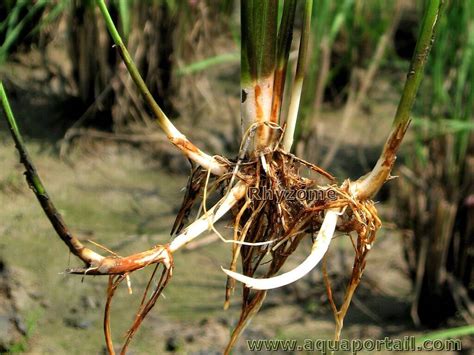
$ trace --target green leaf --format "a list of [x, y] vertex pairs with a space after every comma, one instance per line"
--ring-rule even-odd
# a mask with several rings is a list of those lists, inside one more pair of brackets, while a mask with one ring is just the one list
[[415, 342], [417, 344], [421, 344], [427, 340], [457, 338], [464, 336], [470, 335], [474, 334], [474, 325], [465, 326], [447, 329], [426, 334], [416, 339]]
[[226, 53], [218, 55], [195, 62], [178, 69], [175, 73], [180, 76], [187, 75], [202, 71], [220, 64], [234, 63], [239, 61], [240, 57], [238, 52], [233, 52], [229, 53]]

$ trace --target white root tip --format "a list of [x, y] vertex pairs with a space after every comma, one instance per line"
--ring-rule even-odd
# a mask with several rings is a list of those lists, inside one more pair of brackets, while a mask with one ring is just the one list
[[250, 277], [225, 269], [221, 267], [224, 272], [229, 276], [243, 283], [249, 288], [260, 290], [265, 290], [272, 289], [284, 286], [294, 282], [305, 276], [307, 274], [318, 265], [328, 249], [334, 233], [339, 215], [339, 210], [329, 210], [327, 212], [317, 237], [313, 244], [312, 250], [310, 254], [302, 263], [292, 270], [281, 275], [269, 278], [262, 279], [258, 279]]

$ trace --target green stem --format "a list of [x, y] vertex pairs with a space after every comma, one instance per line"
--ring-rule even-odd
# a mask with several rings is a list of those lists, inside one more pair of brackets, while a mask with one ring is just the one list
[[242, 41], [241, 46], [242, 56], [242, 60], [248, 62], [243, 66], [242, 81], [246, 85], [252, 82], [259, 82], [273, 75], [275, 69], [276, 63], [277, 28], [278, 8], [278, 2], [275, 0], [246, 0], [241, 2], [241, 32]]
[[43, 210], [47, 216], [58, 235], [69, 248], [71, 252], [82, 260], [89, 266], [93, 260], [101, 259], [101, 257], [83, 246], [81, 242], [76, 238], [72, 234], [54, 205], [47, 192], [43, 184], [29, 155], [12, 111], [2, 82], [0, 82], [0, 97], [2, 108], [8, 123], [8, 126], [20, 156], [20, 160], [26, 170], [26, 180], [36, 196]]
[[369, 174], [360, 178], [353, 187], [355, 193], [360, 199], [364, 199], [373, 197], [390, 176], [396, 158], [396, 154], [402, 142], [410, 122], [410, 116], [419, 86], [423, 77], [424, 69], [433, 43], [440, 14], [443, 6], [444, 0], [429, 0], [424, 16], [420, 32], [403, 91], [393, 123], [391, 131], [376, 165]]
[[284, 3], [284, 7], [282, 12], [282, 16], [281, 23], [279, 27], [278, 35], [277, 40], [277, 66], [278, 70], [282, 70], [287, 67], [288, 62], [289, 52], [290, 52], [293, 33], [293, 28], [296, 9], [296, 0], [285, 0]]
[[247, 0], [241, 2], [241, 84], [242, 96], [241, 109], [243, 133], [253, 124], [258, 123], [255, 148], [262, 148], [268, 145], [272, 137], [272, 132], [266, 124], [271, 121], [276, 122], [276, 115], [272, 116], [273, 91], [276, 63], [277, 37], [278, 0]]
[[96, 0], [99, 8], [104, 18], [106, 25], [132, 78], [154, 115], [157, 119], [159, 124], [171, 142], [177, 147], [189, 158], [206, 169], [210, 169], [213, 174], [220, 175], [226, 171], [226, 167], [220, 163], [213, 157], [203, 152], [192, 144], [171, 122], [154, 99], [138, 70], [123, 42], [108, 11], [104, 0]]
[[271, 117], [271, 121], [278, 123], [280, 122], [280, 114], [283, 97], [283, 93], [285, 85], [289, 55], [293, 36], [293, 30], [296, 7], [296, 0], [285, 0], [282, 14], [281, 23], [279, 27], [277, 42], [277, 62], [274, 78], [272, 104]]
[[122, 58], [132, 78], [151, 110], [158, 120], [161, 127], [165, 132], [168, 137], [173, 137], [177, 135], [177, 130], [156, 102], [140, 74], [123, 41], [109, 13], [104, 0], [97, 0], [97, 4], [104, 18], [107, 27], [114, 42], [117, 47]]
[[307, 0], [305, 4], [303, 29], [301, 36], [298, 58], [296, 71], [290, 103], [286, 123], [286, 129], [283, 140], [283, 149], [288, 152], [290, 151], [293, 143], [301, 96], [306, 67], [306, 61], [311, 24], [311, 17], [313, 1], [311, 0]]
[[392, 126], [404, 125], [408, 125], [410, 119], [410, 115], [416, 96], [419, 87], [423, 77], [425, 64], [426, 64], [434, 39], [436, 27], [440, 13], [444, 0], [430, 0], [427, 7], [423, 20], [419, 37], [417, 42], [405, 85], [403, 91]]

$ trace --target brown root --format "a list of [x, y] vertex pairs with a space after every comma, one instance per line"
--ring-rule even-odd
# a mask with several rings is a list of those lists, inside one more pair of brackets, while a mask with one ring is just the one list
[[[257, 196], [247, 193], [247, 198], [234, 207], [234, 240], [239, 242], [260, 243], [271, 240], [275, 243], [263, 246], [234, 244], [232, 258], [229, 269], [234, 272], [237, 267], [237, 259], [241, 258], [243, 276], [252, 277], [259, 274], [268, 279], [276, 274], [295, 250], [303, 238], [314, 236], [321, 228], [325, 212], [331, 209], [342, 210], [336, 229], [345, 233], [356, 232], [358, 237], [355, 247], [356, 253], [353, 270], [342, 306], [338, 310], [333, 299], [329, 281], [327, 283], [328, 295], [334, 311], [336, 320], [336, 333], [340, 336], [342, 325], [354, 292], [360, 281], [365, 265], [366, 256], [375, 238], [375, 234], [381, 224], [373, 202], [369, 200], [360, 200], [352, 194], [351, 183], [348, 179], [339, 187], [335, 185], [333, 176], [318, 167], [283, 151], [278, 148], [257, 152], [245, 162], [241, 164], [240, 173], [248, 184], [248, 191], [263, 191], [267, 196]], [[244, 285], [241, 315], [225, 352], [229, 352], [252, 317], [259, 311], [267, 291], [252, 290]], [[300, 198], [292, 199], [278, 198], [288, 192], [293, 194], [303, 190], [319, 192], [320, 199]], [[235, 286], [235, 280], [229, 277], [227, 281], [224, 308], [228, 308], [230, 304], [230, 297]], [[302, 168], [309, 170], [303, 175]], [[310, 179], [311, 174], [317, 176]], [[329, 190], [334, 198], [330, 198]], [[324, 180], [326, 185], [321, 186]]]
[[125, 352], [133, 337], [139, 328], [144, 319], [154, 306], [158, 298], [162, 293], [171, 278], [172, 274], [172, 268], [168, 268], [164, 267], [161, 275], [157, 285], [147, 300], [146, 299], [149, 289], [159, 265], [157, 264], [150, 278], [143, 296], [140, 306], [133, 323], [129, 330], [127, 331], [126, 338], [125, 342], [122, 348], [121, 354], [125, 354]]
[[[145, 289], [141, 302], [133, 323], [126, 334], [125, 340], [120, 352], [121, 354], [125, 354], [130, 343], [146, 316], [154, 306], [158, 298], [162, 293], [172, 275], [172, 260], [169, 261], [171, 262], [167, 265], [163, 263], [163, 270], [160, 279], [148, 299], [147, 298], [150, 288], [160, 264], [157, 263]], [[107, 349], [108, 353], [114, 355], [115, 353], [111, 332], [110, 319], [111, 303], [116, 290], [120, 283], [130, 275], [128, 273], [117, 275], [109, 275], [109, 280], [107, 290], [107, 299], [104, 312], [104, 331]]]
[[325, 262], [323, 264], [323, 277], [325, 284], [329, 301], [331, 305], [336, 323], [334, 340], [340, 340], [344, 320], [352, 300], [354, 293], [360, 282], [366, 265], [366, 258], [375, 240], [376, 233], [381, 226], [381, 222], [377, 214], [373, 201], [362, 201], [352, 200], [351, 210], [352, 218], [345, 226], [346, 233], [350, 233], [353, 229], [357, 234], [357, 241], [354, 245], [355, 254], [351, 276], [345, 291], [344, 297], [341, 306], [338, 308], [334, 299], [329, 276], [327, 272]]

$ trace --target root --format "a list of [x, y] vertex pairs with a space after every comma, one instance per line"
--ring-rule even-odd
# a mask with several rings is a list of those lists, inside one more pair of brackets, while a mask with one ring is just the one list
[[125, 275], [120, 275], [116, 276], [114, 275], [110, 275], [109, 278], [107, 290], [107, 298], [104, 313], [104, 323], [103, 321], [105, 338], [106, 342], [107, 350], [110, 355], [115, 355], [115, 351], [113, 345], [110, 323], [110, 315], [111, 303], [116, 290], [119, 285], [125, 277]]
[[126, 335], [126, 339], [124, 344], [122, 348], [121, 354], [125, 354], [126, 350], [132, 339], [135, 333], [136, 333], [144, 319], [154, 306], [157, 300], [162, 293], [164, 289], [168, 283], [172, 275], [172, 268], [164, 268], [161, 275], [157, 285], [146, 302], [145, 301], [148, 294], [149, 289], [159, 265], [156, 265], [152, 275], [149, 280], [141, 302], [140, 307], [137, 313], [134, 321], [131, 327], [128, 331]]
[[[259, 308], [265, 294], [265, 290], [284, 286], [299, 279], [308, 273], [322, 260], [328, 249], [335, 231], [347, 234], [354, 232], [358, 235], [354, 248], [356, 253], [353, 270], [343, 303], [339, 309], [333, 299], [329, 281], [327, 282], [328, 296], [335, 312], [336, 326], [336, 334], [340, 335], [345, 317], [353, 295], [360, 281], [365, 265], [365, 259], [375, 239], [375, 235], [381, 224], [373, 202], [369, 200], [361, 200], [354, 192], [354, 184], [347, 180], [340, 186], [335, 185], [333, 176], [317, 166], [306, 162], [283, 151], [279, 147], [258, 152], [240, 165], [240, 175], [247, 184], [247, 195], [245, 200], [239, 201], [234, 209], [233, 239], [235, 243], [229, 269], [222, 269], [228, 276], [226, 288], [224, 308], [228, 308], [236, 280], [244, 283], [242, 313], [228, 346], [227, 351], [231, 348], [239, 335]], [[279, 276], [275, 276], [287, 259], [296, 249], [302, 239], [316, 235], [310, 255], [296, 268]], [[298, 199], [276, 198], [285, 192], [308, 191], [314, 190], [324, 197], [319, 199], [302, 198]], [[266, 191], [268, 196], [249, 196], [251, 191]], [[242, 274], [237, 273], [237, 261], [240, 257], [242, 261]], [[315, 178], [304, 177], [311, 175], [300, 172], [303, 168], [316, 175]], [[273, 245], [257, 245], [273, 241]], [[243, 241], [254, 245], [242, 245]], [[255, 278], [258, 273], [264, 278]]]
[[325, 254], [329, 246], [334, 233], [338, 217], [338, 212], [333, 210], [329, 210], [326, 215], [310, 254], [299, 266], [289, 272], [272, 278], [260, 279], [253, 278], [228, 270], [222, 268], [223, 271], [229, 276], [245, 284], [248, 288], [260, 290], [266, 290], [281, 287], [297, 281], [311, 271], [315, 267], [316, 267]]
[[[172, 267], [164, 267], [160, 278], [150, 297], [146, 300], [149, 292], [150, 286], [155, 277], [159, 264], [156, 264], [155, 268], [150, 278], [143, 295], [142, 300], [132, 325], [127, 332], [125, 340], [120, 352], [120, 354], [125, 354], [128, 347], [132, 339], [146, 316], [154, 306], [158, 298], [166, 286], [172, 275]], [[111, 302], [117, 288], [122, 281], [127, 278], [128, 274], [118, 275], [119, 276], [110, 275], [107, 291], [107, 299], [104, 314], [104, 331], [106, 342], [107, 350], [111, 355], [115, 355], [115, 351], [111, 334], [110, 319]]]

